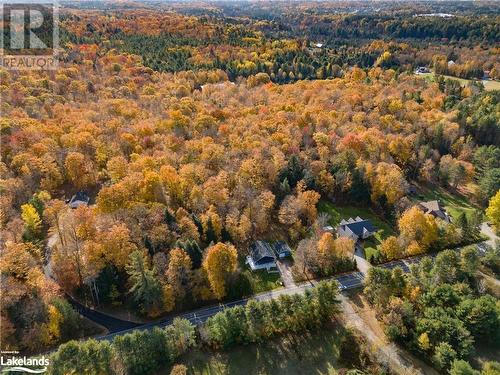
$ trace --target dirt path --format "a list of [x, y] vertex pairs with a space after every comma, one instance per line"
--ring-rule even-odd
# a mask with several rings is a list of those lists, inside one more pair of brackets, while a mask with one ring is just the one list
[[293, 278], [291, 270], [292, 264], [290, 260], [288, 259], [282, 259], [277, 261], [277, 266], [279, 270], [283, 283], [286, 288], [294, 288], [297, 286]]
[[500, 239], [495, 233], [491, 227], [489, 226], [487, 222], [483, 222], [481, 225], [480, 230], [481, 228], [481, 233], [485, 235], [490, 239], [485, 242], [491, 247], [494, 247], [496, 241], [500, 241]]
[[361, 246], [357, 245], [356, 246], [354, 256], [358, 270], [365, 276], [367, 275], [369, 269], [372, 267], [370, 263], [365, 259], [364, 255], [364, 251]]
[[349, 327], [351, 326], [360, 332], [367, 340], [372, 345], [372, 349], [376, 355], [378, 361], [387, 364], [392, 371], [397, 374], [411, 374], [434, 375], [439, 375], [438, 372], [409, 353], [403, 350], [396, 345], [388, 342], [380, 325], [375, 318], [373, 310], [364, 306], [364, 302], [360, 307], [359, 300], [357, 305], [352, 302], [348, 297], [340, 294], [340, 298], [342, 305], [342, 312], [343, 318]]

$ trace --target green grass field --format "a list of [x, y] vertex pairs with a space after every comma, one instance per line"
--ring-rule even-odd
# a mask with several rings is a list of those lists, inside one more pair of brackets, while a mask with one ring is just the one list
[[[482, 81], [483, 84], [485, 88], [485, 90], [489, 91], [496, 90], [500, 90], [500, 81], [495, 81], [490, 80], [486, 81]], [[464, 79], [446, 75], [442, 75], [445, 79], [449, 79], [458, 80], [461, 84], [462, 86], [466, 86], [471, 80]], [[434, 73], [425, 73], [421, 74], [417, 75], [429, 81], [433, 81], [435, 76]]]
[[277, 288], [281, 286], [277, 281], [280, 280], [280, 276], [278, 272], [273, 273], [269, 273], [265, 270], [251, 271], [247, 265], [245, 269], [241, 272], [249, 280], [251, 289], [254, 294], [259, 293]]
[[275, 289], [281, 286], [278, 282], [280, 280], [280, 276], [278, 272], [269, 273], [265, 270], [252, 271], [249, 266], [245, 262], [245, 257], [239, 257], [239, 267], [241, 271], [241, 275], [240, 279], [245, 281], [246, 287], [243, 287], [246, 293], [244, 294], [254, 294]]
[[395, 232], [391, 225], [383, 220], [369, 208], [349, 206], [337, 206], [333, 203], [323, 200], [318, 203], [318, 208], [319, 212], [324, 212], [330, 215], [330, 224], [335, 227], [339, 224], [342, 219], [354, 218], [358, 216], [364, 219], [369, 219], [378, 230], [373, 237], [365, 241], [364, 245], [365, 255], [368, 260], [372, 254], [376, 254], [378, 251], [376, 248], [381, 241], [390, 236], [395, 234]]
[[297, 375], [308, 374], [327, 374], [331, 375], [338, 374], [337, 370], [343, 367], [339, 363], [339, 345], [345, 331], [342, 327], [325, 328], [320, 332], [310, 334], [306, 333], [292, 337], [288, 336], [269, 341], [265, 343], [242, 346], [223, 352], [216, 352], [201, 350], [194, 350], [182, 357], [178, 362], [188, 366], [188, 374], [205, 375], [232, 374], [238, 375], [269, 374]]

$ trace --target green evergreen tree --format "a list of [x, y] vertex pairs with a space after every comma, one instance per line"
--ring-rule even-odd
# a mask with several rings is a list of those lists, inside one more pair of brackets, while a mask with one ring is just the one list
[[162, 305], [162, 290], [160, 282], [156, 278], [153, 270], [148, 267], [145, 255], [141, 251], [137, 250], [129, 255], [130, 260], [126, 267], [126, 270], [132, 285], [129, 291], [133, 296], [134, 301], [139, 305], [143, 313], [148, 313], [153, 308]]

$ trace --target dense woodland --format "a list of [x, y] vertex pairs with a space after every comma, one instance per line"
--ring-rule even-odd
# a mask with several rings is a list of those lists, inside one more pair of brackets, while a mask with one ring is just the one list
[[[0, 201], [2, 296], [2, 347], [34, 352], [86, 334], [88, 329], [63, 298], [65, 292], [88, 304], [120, 307], [148, 319], [206, 304], [253, 294], [242, 268], [249, 244], [257, 239], [286, 240], [295, 251], [296, 271], [318, 278], [353, 269], [354, 243], [321, 231], [328, 218], [317, 214], [319, 200], [369, 207], [398, 231], [381, 244], [382, 261], [459, 246], [477, 237], [483, 207], [490, 222], [500, 228], [500, 91], [486, 91], [480, 83], [463, 84], [441, 76], [429, 81], [412, 73], [415, 66], [428, 65], [441, 74], [478, 79], [488, 70], [492, 78], [500, 77], [498, 15], [466, 16], [449, 19], [426, 17], [341, 15], [311, 13], [298, 29], [299, 20], [284, 7], [282, 17], [272, 20], [249, 14], [220, 15], [219, 11], [203, 16], [181, 7], [151, 17], [151, 9], [85, 10], [68, 7], [62, 14], [62, 60], [58, 70], [42, 72], [0, 70], [1, 119]], [[478, 214], [448, 225], [413, 208], [409, 198], [412, 182], [465, 194], [478, 209]], [[413, 348], [434, 356], [440, 343], [430, 341], [425, 348], [415, 346], [422, 333], [414, 315], [411, 327], [392, 336], [399, 341], [411, 337]], [[77, 190], [89, 193], [92, 204], [71, 210], [66, 202]], [[471, 299], [475, 289], [451, 286], [458, 304]], [[214, 347], [233, 345], [230, 339], [214, 331], [205, 342]], [[456, 359], [468, 357], [471, 348], [457, 348], [451, 343]], [[230, 317], [221, 316], [206, 323], [208, 332]], [[470, 274], [461, 275], [447, 284], [470, 281]], [[434, 362], [440, 368], [450, 368], [452, 360]], [[421, 293], [434, 293], [428, 286], [420, 286]], [[419, 284], [425, 281], [410, 278], [406, 283]], [[393, 296], [403, 298], [400, 289]]]
[[[232, 18], [180, 16], [168, 12], [160, 15], [147, 10], [105, 13], [84, 11], [69, 13], [64, 17], [63, 40], [73, 43], [97, 44], [105, 48], [140, 55], [145, 65], [155, 70], [173, 72], [194, 69], [223, 69], [231, 80], [241, 77], [246, 77], [262, 72], [268, 74], [273, 82], [285, 83], [305, 79], [320, 79], [342, 77], [347, 66], [392, 68], [398, 71], [409, 70], [421, 65], [432, 66], [438, 74], [448, 74], [463, 78], [482, 78], [485, 70], [494, 78], [500, 77], [500, 61], [498, 55], [498, 46], [490, 41], [499, 39], [498, 17], [470, 18], [456, 18], [424, 17], [393, 19], [373, 19], [367, 16], [310, 16], [305, 20], [285, 19], [278, 24], [274, 21], [255, 20], [244, 17]], [[451, 39], [451, 43], [432, 42]], [[414, 29], [408, 24], [409, 20], [416, 25]], [[448, 66], [448, 61], [454, 61], [454, 66]], [[456, 40], [455, 34], [461, 36], [460, 40]]]

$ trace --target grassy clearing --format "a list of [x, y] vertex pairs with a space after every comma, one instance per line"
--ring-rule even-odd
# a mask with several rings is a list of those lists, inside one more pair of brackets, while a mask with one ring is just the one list
[[[487, 81], [481, 81], [487, 91], [498, 90], [500, 89], [500, 81], [495, 81], [489, 80]], [[465, 86], [470, 82], [473, 80], [464, 79], [446, 75], [442, 76], [446, 79], [451, 79], [456, 80], [460, 82], [462, 86]], [[435, 73], [425, 73], [421, 74], [418, 74], [418, 76], [423, 78], [429, 81], [434, 81], [435, 77]]]
[[367, 259], [370, 259], [370, 255], [378, 253], [377, 247], [381, 241], [392, 235], [396, 235], [393, 227], [370, 209], [369, 208], [349, 206], [336, 206], [335, 204], [328, 201], [323, 200], [319, 202], [318, 207], [319, 212], [324, 212], [330, 214], [330, 219], [329, 223], [334, 227], [338, 225], [342, 219], [354, 218], [358, 216], [364, 219], [369, 219], [378, 230], [374, 236], [364, 241], [364, 245], [365, 255]]
[[470, 201], [464, 196], [457, 194], [453, 194], [446, 190], [440, 187], [421, 187], [417, 195], [413, 197], [414, 201], [422, 201], [437, 200], [441, 202], [449, 214], [452, 216], [453, 220], [457, 220], [458, 217], [462, 212], [466, 214], [467, 218], [470, 219], [477, 207], [470, 203]]
[[269, 273], [265, 270], [251, 271], [248, 267], [242, 272], [242, 276], [247, 278], [249, 281], [251, 290], [254, 294], [275, 289], [281, 286], [278, 282], [280, 280], [280, 276], [278, 272]]
[[252, 271], [246, 263], [245, 265], [245, 258], [240, 256], [239, 261], [239, 267], [241, 271], [240, 279], [242, 280], [241, 287], [244, 295], [250, 295], [267, 291], [275, 289], [281, 286], [278, 282], [280, 280], [280, 276], [278, 272], [272, 273], [268, 273], [267, 270], [260, 270]]
[[243, 375], [248, 374], [281, 374], [291, 375], [314, 374], [327, 374], [331, 375], [338, 374], [338, 369], [343, 368], [339, 362], [339, 349], [341, 340], [345, 333], [344, 327], [332, 327], [316, 333], [307, 333], [295, 336], [287, 336], [264, 343], [238, 347], [224, 352], [216, 352], [200, 350], [195, 350], [182, 357], [179, 362], [187, 366], [190, 374], [202, 375], [233, 374]]

